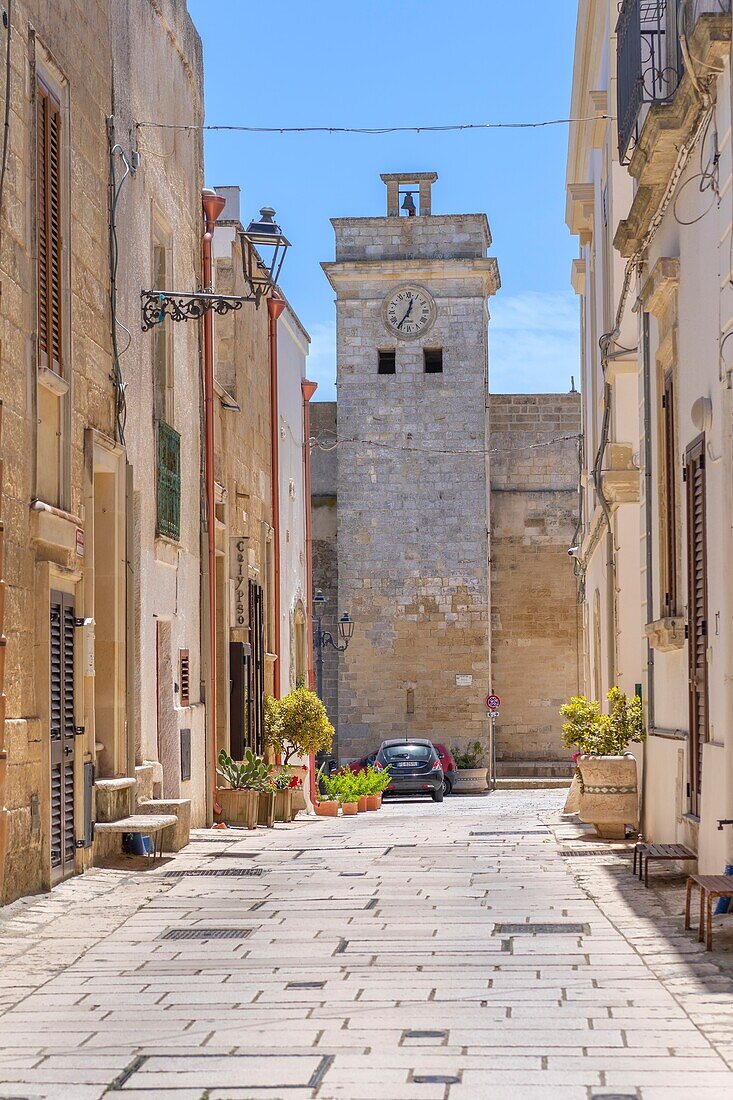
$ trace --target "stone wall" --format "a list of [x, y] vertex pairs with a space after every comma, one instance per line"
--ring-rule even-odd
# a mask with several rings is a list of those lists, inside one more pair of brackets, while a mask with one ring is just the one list
[[[311, 453], [313, 585], [322, 591], [326, 601], [321, 612], [322, 628], [337, 637], [339, 612], [337, 516], [337, 469], [338, 449], [332, 446], [337, 437], [337, 402], [314, 402], [311, 406], [311, 436], [331, 450], [325, 450], [315, 445]], [[339, 656], [329, 646], [323, 654], [323, 703], [338, 734], [338, 694]], [[338, 756], [338, 735], [332, 751]]]
[[567, 555], [577, 522], [578, 436], [580, 429], [580, 398], [578, 394], [557, 395], [491, 394], [489, 401], [491, 500], [492, 675], [494, 689], [502, 699], [500, 719], [497, 724], [497, 756], [502, 762], [564, 759], [568, 754], [562, 747], [559, 705], [579, 689], [578, 666], [579, 625], [572, 561]]

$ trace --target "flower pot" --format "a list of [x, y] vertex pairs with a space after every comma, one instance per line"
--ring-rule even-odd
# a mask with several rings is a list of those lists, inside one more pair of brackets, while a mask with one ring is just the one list
[[378, 802], [377, 809], [381, 809], [382, 807], [383, 796], [382, 792], [379, 792], [375, 797], [377, 798]]
[[479, 768], [477, 769], [459, 769], [455, 774], [455, 779], [453, 785], [453, 793], [473, 793], [487, 790], [487, 768]]
[[366, 796], [367, 807], [366, 807], [368, 811], [375, 811], [379, 809], [379, 798], [377, 794]]
[[258, 816], [257, 823], [268, 828], [274, 827], [275, 813], [275, 806], [276, 792], [272, 791], [270, 792], [261, 792], [258, 796]]
[[221, 818], [228, 823], [245, 827], [249, 829], [255, 829], [257, 825], [259, 802], [258, 792], [246, 790], [234, 790], [230, 788], [217, 788], [216, 794], [218, 804], [222, 807]]
[[362, 813], [368, 811], [368, 796], [364, 795], [359, 798], [357, 804], [358, 809], [357, 813]]
[[289, 788], [275, 792], [275, 821], [288, 823], [293, 820], [292, 798], [294, 791]]
[[578, 763], [582, 785], [578, 813], [581, 821], [592, 824], [599, 836], [608, 839], [624, 839], [626, 826], [638, 828], [639, 820], [637, 766], [635, 758], [628, 754], [623, 756], [579, 756]]
[[[292, 788], [292, 815], [294, 816], [300, 810], [306, 810], [307, 806], [305, 793], [305, 788], [308, 781], [308, 767], [305, 765], [288, 765], [292, 773], [300, 777], [302, 781], [302, 785], [298, 788]], [[282, 773], [284, 765], [273, 765], [271, 770], [273, 775]]]
[[357, 815], [358, 811], [358, 802], [346, 802], [341, 804], [342, 814], [344, 816], [353, 816]]
[[337, 817], [339, 804], [336, 800], [331, 801], [326, 801], [316, 802], [315, 811], [318, 816], [329, 817]]
[[577, 813], [579, 809], [582, 789], [578, 774], [576, 770], [571, 783], [563, 810], [563, 814], [572, 814]]

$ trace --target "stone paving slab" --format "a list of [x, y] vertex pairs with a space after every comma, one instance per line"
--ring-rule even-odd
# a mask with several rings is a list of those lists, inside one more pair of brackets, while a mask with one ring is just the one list
[[[693, 1100], [733, 1093], [733, 941], [724, 926], [712, 957], [681, 927], [681, 887], [661, 875], [647, 892], [631, 877], [627, 854], [602, 861], [561, 858], [559, 849], [585, 843], [578, 826], [560, 818], [562, 795], [548, 790], [450, 799], [443, 803], [390, 804], [381, 812], [346, 821], [310, 820], [215, 841], [205, 832], [160, 870], [116, 867], [66, 882], [47, 896], [17, 903], [0, 913], [0, 1098], [151, 1097], [174, 1100], [337, 1100], [425, 1100], [582, 1098], [618, 1093], [639, 1100]], [[255, 878], [168, 877], [165, 871], [213, 867], [261, 866], [267, 873]], [[165, 940], [162, 934], [175, 929], [249, 928], [243, 940]], [[507, 834], [499, 837], [470, 836], [493, 829]], [[239, 849], [248, 859], [221, 858]], [[583, 926], [568, 934], [556, 925]], [[527, 923], [550, 926], [527, 931]]]

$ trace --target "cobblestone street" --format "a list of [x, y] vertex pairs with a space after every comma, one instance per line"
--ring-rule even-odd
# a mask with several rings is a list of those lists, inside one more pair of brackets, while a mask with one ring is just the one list
[[589, 842], [559, 816], [564, 791], [546, 791], [448, 799], [443, 805], [399, 803], [354, 819], [307, 819], [269, 831], [197, 833], [188, 849], [158, 869], [100, 870], [68, 882], [50, 894], [12, 905], [0, 917], [1, 952], [0, 1097], [7, 1098], [126, 1096], [179, 1100], [380, 1098], [384, 1100], [541, 1097], [575, 1100], [604, 1096], [657, 1100], [705, 1100], [733, 1091], [733, 984], [728, 971], [731, 930], [716, 931], [716, 952], [709, 956], [682, 927], [680, 885], [659, 872], [649, 893], [631, 879], [627, 856], [562, 857]]

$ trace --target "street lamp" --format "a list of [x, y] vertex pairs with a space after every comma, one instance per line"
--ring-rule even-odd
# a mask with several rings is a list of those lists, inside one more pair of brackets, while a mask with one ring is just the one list
[[[323, 701], [323, 652], [329, 646], [339, 653], [345, 652], [353, 636], [355, 624], [348, 613], [343, 613], [338, 620], [338, 634], [342, 644], [337, 644], [331, 632], [322, 630], [322, 613], [326, 603], [326, 599], [321, 589], [315, 589], [312, 601], [314, 622], [314, 644], [316, 663], [316, 684], [318, 697]], [[324, 765], [329, 756], [326, 752], [321, 752], [316, 755], [316, 761], [319, 767]]]
[[262, 207], [259, 220], [252, 220], [246, 230], [240, 233], [244, 277], [253, 295], [257, 307], [263, 294], [269, 287], [277, 284], [287, 250], [290, 246], [279, 225], [274, 222], [275, 210], [271, 207]]

